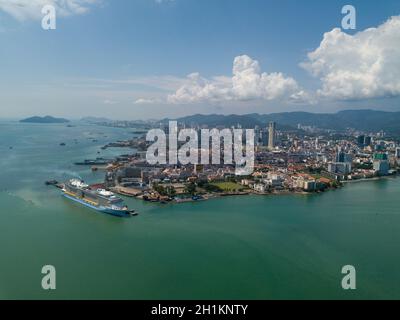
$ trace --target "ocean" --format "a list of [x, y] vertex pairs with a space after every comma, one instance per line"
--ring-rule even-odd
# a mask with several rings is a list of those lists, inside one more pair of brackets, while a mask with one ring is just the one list
[[[122, 129], [75, 123], [73, 128], [62, 124], [25, 124], [3, 120], [0, 128], [0, 299], [400, 299], [400, 179], [394, 178], [346, 184], [342, 189], [315, 195], [249, 196], [214, 199], [205, 202], [164, 205], [148, 203], [125, 197], [127, 205], [139, 212], [139, 216], [123, 219], [98, 213], [62, 197], [60, 190], [43, 185], [46, 180], [53, 179], [61, 181], [77, 177], [91, 183], [103, 181], [104, 172], [91, 172], [89, 167], [74, 166], [74, 162], [90, 158], [114, 156], [130, 152], [129, 149], [99, 149], [106, 143], [131, 137], [133, 129]], [[56, 269], [57, 290], [46, 291], [41, 288], [42, 277], [41, 270], [44, 265], [53, 265]], [[357, 290], [342, 290], [342, 268], [346, 265], [353, 265], [357, 273]]]

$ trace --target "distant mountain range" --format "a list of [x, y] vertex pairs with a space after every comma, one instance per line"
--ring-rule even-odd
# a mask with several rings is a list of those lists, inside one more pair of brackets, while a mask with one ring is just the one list
[[25, 123], [41, 123], [45, 124], [52, 123], [68, 123], [69, 121], [69, 120], [62, 118], [57, 118], [50, 116], [41, 117], [37, 116], [35, 116], [33, 117], [28, 118], [21, 120], [20, 121], [20, 122]]
[[[393, 112], [370, 110], [347, 110], [334, 113], [285, 112], [283, 113], [261, 114], [256, 113], [241, 115], [225, 115], [215, 114], [205, 115], [199, 114], [178, 118], [177, 121], [189, 125], [206, 125], [210, 128], [222, 126], [229, 127], [239, 124], [245, 128], [253, 128], [257, 125], [261, 127], [266, 127], [269, 122], [273, 121], [277, 123], [279, 128], [285, 130], [297, 128], [298, 123], [304, 126], [313, 126], [324, 129], [329, 129], [341, 131], [350, 128], [367, 132], [378, 132], [382, 130], [393, 135], [400, 135], [400, 112]], [[27, 123], [66, 123], [70, 121], [62, 118], [55, 118], [50, 116], [40, 117], [36, 116], [19, 121]], [[87, 117], [81, 120], [94, 123], [108, 122], [112, 121], [105, 118]], [[167, 122], [173, 119], [165, 119], [160, 122]]]
[[302, 112], [291, 112], [267, 114], [255, 114], [257, 113], [242, 115], [216, 115], [218, 114], [204, 115], [198, 114], [177, 119], [179, 122], [189, 124], [206, 125], [210, 127], [225, 126], [231, 126], [239, 124], [246, 128], [253, 127], [257, 125], [262, 127], [273, 121], [277, 123], [281, 128], [296, 128], [298, 124], [305, 126], [313, 126], [324, 129], [343, 130], [347, 128], [352, 128], [357, 130], [377, 132], [382, 130], [392, 134], [400, 134], [400, 112], [390, 112], [370, 110], [347, 110], [331, 114], [325, 114]]

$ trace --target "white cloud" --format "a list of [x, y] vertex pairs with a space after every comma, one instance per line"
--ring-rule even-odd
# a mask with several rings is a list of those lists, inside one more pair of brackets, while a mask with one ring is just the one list
[[[136, 76], [124, 79], [106, 79], [92, 78], [84, 79], [84, 82], [86, 82], [93, 87], [93, 85], [97, 86], [101, 85], [112, 86], [122, 85], [129, 86], [143, 86], [153, 90], [162, 91], [168, 91], [168, 92], [176, 90], [187, 82], [186, 79], [174, 76], [167, 75], [163, 76]], [[74, 80], [75, 84], [78, 80]]]
[[159, 99], [155, 99], [151, 98], [152, 99], [146, 98], [140, 98], [135, 101], [134, 100], [134, 104], [150, 104], [161, 103], [163, 102]]
[[400, 16], [395, 16], [376, 28], [372, 28], [361, 31], [353, 35], [349, 35], [336, 28], [329, 32], [325, 33], [322, 41], [316, 50], [308, 54], [308, 61], [300, 64], [314, 76], [320, 78], [322, 82], [322, 87], [318, 92], [318, 96], [334, 99], [362, 99], [400, 95]]
[[293, 78], [284, 76], [282, 73], [262, 73], [258, 62], [245, 55], [235, 57], [233, 64], [233, 73], [232, 77], [221, 76], [208, 79], [201, 77], [199, 73], [193, 73], [187, 76], [186, 83], [179, 88], [175, 93], [168, 96], [168, 102], [177, 104], [182, 103], [216, 102], [258, 100], [256, 99], [269, 100], [283, 99], [292, 100], [296, 100], [300, 97], [303, 99], [306, 95], [299, 87], [297, 83]]
[[98, 0], [0, 0], [0, 10], [4, 11], [18, 20], [22, 21], [32, 19], [40, 19], [44, 16], [41, 12], [42, 8], [46, 5], [51, 5], [56, 8], [56, 12], [58, 16], [64, 16], [77, 15], [86, 13], [89, 9], [91, 5], [101, 2]]
[[119, 102], [114, 100], [108, 99], [107, 99], [103, 101], [103, 104], [110, 105], [114, 105], [119, 103]]

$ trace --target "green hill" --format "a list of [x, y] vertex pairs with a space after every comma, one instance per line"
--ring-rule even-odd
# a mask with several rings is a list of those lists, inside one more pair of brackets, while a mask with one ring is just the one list
[[28, 118], [19, 121], [22, 123], [41, 123], [45, 124], [52, 123], [68, 123], [69, 121], [69, 120], [62, 118], [56, 118], [49, 116], [42, 117], [36, 116]]
[[250, 128], [256, 126], [267, 126], [270, 121], [276, 122], [282, 128], [296, 128], [298, 124], [305, 126], [313, 126], [324, 129], [341, 130], [348, 128], [365, 131], [377, 132], [382, 130], [388, 133], [393, 134], [400, 135], [400, 112], [391, 112], [371, 110], [347, 110], [331, 114], [325, 113], [291, 112], [267, 114], [226, 115], [219, 115], [215, 114], [209, 115], [194, 115], [177, 119], [179, 122], [189, 124], [206, 125], [210, 127], [241, 125], [245, 128]]

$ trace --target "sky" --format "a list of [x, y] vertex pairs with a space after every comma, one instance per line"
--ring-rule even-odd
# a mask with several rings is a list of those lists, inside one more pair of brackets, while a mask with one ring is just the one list
[[[17, 118], [35, 115], [49, 115], [66, 117], [72, 119], [88, 116], [105, 117], [115, 119], [156, 119], [202, 113], [236, 114], [299, 111], [324, 113], [347, 109], [368, 109], [400, 111], [400, 0], [371, 1], [305, 0], [31, 0], [0, 0], [0, 118]], [[342, 7], [351, 4], [356, 10], [356, 30], [342, 29]], [[56, 13], [56, 30], [42, 29], [42, 7], [52, 5]]]

